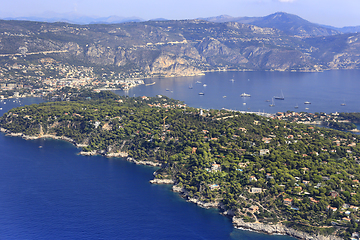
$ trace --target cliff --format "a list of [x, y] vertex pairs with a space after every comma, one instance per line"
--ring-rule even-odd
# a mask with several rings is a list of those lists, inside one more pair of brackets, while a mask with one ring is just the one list
[[319, 71], [329, 69], [348, 69], [359, 68], [360, 54], [359, 33], [341, 34], [317, 37], [310, 34], [306, 38], [272, 28], [255, 26], [236, 22], [219, 23], [197, 20], [186, 20], [182, 21], [156, 21], [103, 25], [78, 25], [63, 23], [45, 23], [21, 21], [0, 21], [0, 64], [5, 64], [9, 58], [14, 62], [19, 62], [38, 60], [46, 56], [60, 62], [78, 65], [95, 66], [104, 66], [124, 72], [141, 72], [146, 76], [192, 76], [201, 74], [206, 71], [247, 70], [306, 71]]

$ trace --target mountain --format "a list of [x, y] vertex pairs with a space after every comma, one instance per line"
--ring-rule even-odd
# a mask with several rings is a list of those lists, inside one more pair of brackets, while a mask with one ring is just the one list
[[337, 29], [337, 30], [342, 32], [345, 33], [355, 33], [360, 32], [360, 26], [346, 26], [348, 27], [338, 28]]
[[220, 16], [204, 18], [199, 18], [199, 20], [203, 20], [207, 21], [220, 23], [229, 22], [237, 22], [241, 23], [250, 24], [255, 21], [260, 19], [263, 17], [234, 17], [227, 15], [220, 15]]
[[52, 23], [57, 22], [63, 22], [75, 24], [88, 24], [103, 23], [108, 24], [128, 22], [137, 22], [144, 21], [143, 19], [136, 17], [126, 17], [112, 16], [106, 17], [88, 16], [80, 15], [76, 13], [67, 13], [61, 14], [53, 12], [46, 12], [42, 14], [37, 16], [22, 17], [12, 18], [6, 18], [3, 20], [20, 20], [29, 21], [48, 22]]
[[[317, 36], [325, 36], [343, 33], [351, 33], [360, 32], [360, 26], [338, 28], [331, 26], [321, 25], [313, 23], [301, 18], [301, 17], [283, 12], [279, 12], [263, 17], [234, 17], [227, 15], [222, 15], [214, 17], [202, 18], [197, 19], [201, 20], [219, 23], [232, 22], [236, 22], [245, 24], [249, 24], [261, 27], [275, 28], [285, 32], [285, 33], [302, 37]], [[63, 22], [75, 24], [109, 24], [129, 22], [142, 22], [146, 20], [138, 17], [126, 17], [112, 16], [106, 17], [88, 16], [80, 15], [74, 12], [59, 14], [61, 13], [50, 12], [46, 12], [37, 16], [9, 18], [4, 18], [4, 20], [23, 20], [28, 21], [51, 22]], [[149, 21], [168, 21], [168, 19], [160, 18], [152, 19]]]
[[321, 25], [315, 24], [303, 19], [300, 17], [295, 15], [282, 12], [278, 12], [267, 16], [253, 21], [249, 23], [260, 27], [270, 27], [278, 29], [288, 34], [304, 37], [315, 36], [326, 36], [338, 34], [341, 32], [335, 30], [323, 27]]
[[287, 34], [303, 37], [318, 36], [326, 36], [338, 34], [342, 32], [338, 29], [332, 27], [328, 27], [317, 24], [312, 23], [300, 17], [295, 15], [282, 12], [278, 12], [264, 17], [238, 17], [238, 18], [225, 15], [203, 19], [207, 21], [218, 22], [236, 22], [254, 25], [260, 27], [275, 28], [282, 31]]
[[79, 25], [60, 22], [52, 23], [21, 21], [2, 21], [0, 23], [0, 64], [7, 64], [28, 61], [38, 61], [42, 58], [51, 58], [57, 61], [82, 66], [106, 67], [125, 72], [135, 72], [140, 71], [147, 76], [191, 76], [200, 74], [208, 71], [251, 70], [300, 71], [319, 71], [329, 69], [349, 69], [360, 68], [360, 34], [342, 34], [327, 36], [302, 38], [274, 28], [261, 27], [235, 22], [218, 23], [199, 20], [192, 20], [132, 22], [116, 24], [99, 24]]

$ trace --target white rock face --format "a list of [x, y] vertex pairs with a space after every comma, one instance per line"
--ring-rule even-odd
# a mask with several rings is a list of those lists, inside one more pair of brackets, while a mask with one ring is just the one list
[[149, 181], [151, 182], [149, 183], [156, 184], [174, 184], [174, 181], [171, 179], [154, 179]]
[[307, 233], [298, 231], [290, 228], [288, 228], [282, 224], [265, 224], [257, 222], [244, 222], [241, 218], [233, 217], [233, 225], [238, 228], [242, 228], [254, 230], [259, 232], [263, 232], [269, 234], [287, 234], [287, 235], [302, 239], [310, 240], [340, 240], [342, 239], [333, 235], [326, 236], [320, 235], [311, 235]]

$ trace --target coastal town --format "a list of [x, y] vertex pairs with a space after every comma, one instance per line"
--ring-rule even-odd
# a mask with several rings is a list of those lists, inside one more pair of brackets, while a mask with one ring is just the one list
[[11, 64], [6, 63], [0, 67], [0, 99], [8, 98], [29, 97], [44, 97], [51, 93], [59, 90], [65, 87], [78, 88], [76, 89], [85, 88], [97, 90], [127, 90], [133, 87], [144, 84], [144, 75], [141, 71], [125, 72], [117, 72], [104, 69], [106, 68], [96, 69], [93, 67], [78, 66], [61, 63], [51, 58], [40, 58], [37, 64], [26, 62], [22, 64], [15, 63]]

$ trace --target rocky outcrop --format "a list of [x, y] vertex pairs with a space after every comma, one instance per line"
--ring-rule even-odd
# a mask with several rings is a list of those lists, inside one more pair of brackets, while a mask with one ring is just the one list
[[128, 157], [128, 153], [126, 152], [119, 152], [113, 153], [115, 152], [111, 152], [109, 153], [108, 154], [107, 152], [106, 157], [117, 157], [124, 158]]
[[177, 185], [173, 185], [172, 187], [172, 191], [176, 192], [181, 193], [183, 198], [184, 198], [189, 202], [193, 203], [203, 208], [220, 208], [221, 204], [220, 202], [204, 202], [200, 200], [197, 198], [189, 197], [189, 196], [188, 192], [184, 188]]
[[160, 163], [158, 163], [150, 161], [143, 161], [139, 160], [139, 161], [134, 159], [130, 157], [129, 156], [126, 160], [130, 162], [132, 162], [138, 165], [144, 165], [156, 167], [160, 167], [163, 165]]
[[295, 237], [300, 239], [313, 240], [340, 240], [342, 239], [338, 237], [333, 235], [326, 236], [322, 235], [313, 235], [303, 232], [292, 229], [287, 227], [280, 223], [281, 224], [266, 224], [258, 222], [246, 222], [241, 219], [242, 218], [233, 217], [232, 221], [235, 228], [236, 227], [242, 229], [250, 229], [259, 232], [261, 232], [269, 234], [284, 234]]
[[155, 179], [148, 181], [153, 184], [174, 184], [174, 181], [171, 179]]
[[21, 137], [26, 140], [33, 140], [43, 138], [50, 138], [59, 140], [63, 140], [74, 144], [76, 145], [75, 139], [74, 141], [73, 139], [63, 136], [58, 136], [50, 134], [41, 134], [34, 136], [24, 135], [26, 134], [20, 133], [13, 133], [6, 129], [2, 128], [1, 127], [0, 131], [6, 133], [7, 136], [20, 137]]
[[115, 52], [113, 48], [105, 46], [98, 44], [100, 45], [91, 44], [88, 48], [86, 52], [87, 59], [91, 62], [96, 64], [103, 65], [113, 65], [115, 62]]
[[204, 202], [199, 200], [195, 198], [188, 198], [187, 201], [194, 203], [203, 208], [217, 208], [219, 207], [219, 203], [217, 202]]
[[181, 193], [182, 192], [186, 191], [185, 190], [184, 188], [176, 185], [173, 185], [172, 190], [172, 191]]
[[149, 73], [152, 75], [159, 75], [167, 77], [180, 76], [194, 76], [202, 74], [202, 72], [198, 69], [192, 66], [191, 65], [188, 61], [183, 58], [173, 55], [164, 54], [155, 59], [155, 60], [152, 64], [149, 69]]

